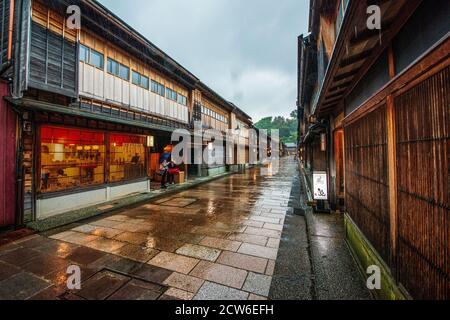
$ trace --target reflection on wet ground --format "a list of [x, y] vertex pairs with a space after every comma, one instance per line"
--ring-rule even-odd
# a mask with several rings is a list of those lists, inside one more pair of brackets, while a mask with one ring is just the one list
[[[20, 277], [5, 284], [0, 291], [0, 299], [6, 296], [8, 290], [32, 276], [39, 291], [31, 289], [18, 298], [23, 298], [108, 299], [128, 298], [137, 299], [264, 299], [268, 297], [286, 214], [296, 166], [292, 158], [282, 161], [280, 174], [273, 176], [262, 176], [259, 169], [252, 169], [243, 174], [228, 177], [113, 215], [99, 218], [90, 222], [53, 235], [49, 238], [35, 236], [17, 244], [12, 244], [9, 251], [0, 250], [0, 269], [10, 267], [9, 272], [0, 271], [0, 281]], [[82, 266], [84, 283], [83, 292], [67, 292], [60, 277], [64, 278], [63, 268], [72, 263]], [[50, 256], [53, 260], [47, 265], [48, 274], [25, 273], [19, 265], [16, 271], [15, 258], [19, 254], [27, 256], [32, 263], [37, 257], [43, 261]]]

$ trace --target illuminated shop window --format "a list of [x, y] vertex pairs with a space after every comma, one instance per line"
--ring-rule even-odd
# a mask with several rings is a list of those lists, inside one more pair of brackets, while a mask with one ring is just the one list
[[109, 178], [110, 182], [117, 182], [137, 179], [146, 177], [147, 173], [145, 169], [145, 148], [147, 137], [143, 136], [116, 134], [110, 134], [110, 168]]
[[85, 186], [89, 186], [101, 184], [105, 183], [105, 145], [104, 134], [94, 131], [62, 128], [45, 126], [41, 128], [40, 180], [40, 191], [44, 193], [72, 189]]

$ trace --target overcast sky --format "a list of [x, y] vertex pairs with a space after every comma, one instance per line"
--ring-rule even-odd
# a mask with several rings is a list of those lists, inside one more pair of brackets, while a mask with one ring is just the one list
[[198, 77], [206, 84], [225, 98], [233, 102], [253, 117], [255, 122], [266, 116], [287, 116], [295, 109], [296, 95], [297, 36], [307, 32], [308, 12], [309, 0], [125, 0], [99, 0], [106, 6], [161, 49]]

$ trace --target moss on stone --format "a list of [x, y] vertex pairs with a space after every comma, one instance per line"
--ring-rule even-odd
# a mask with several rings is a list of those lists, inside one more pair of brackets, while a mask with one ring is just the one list
[[388, 267], [368, 241], [353, 221], [348, 215], [345, 215], [345, 222], [346, 240], [354, 257], [358, 264], [363, 274], [366, 274], [367, 267], [374, 265], [380, 267], [381, 271], [381, 290], [375, 290], [372, 292], [377, 299], [386, 300], [407, 300], [411, 298], [400, 289], [393, 277]]

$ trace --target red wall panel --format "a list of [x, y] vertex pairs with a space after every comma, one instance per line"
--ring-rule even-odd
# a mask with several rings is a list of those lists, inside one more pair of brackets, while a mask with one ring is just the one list
[[14, 225], [15, 221], [16, 205], [16, 172], [15, 168], [16, 162], [16, 116], [9, 105], [2, 97], [9, 95], [8, 86], [6, 83], [0, 81], [0, 227], [5, 227]]

